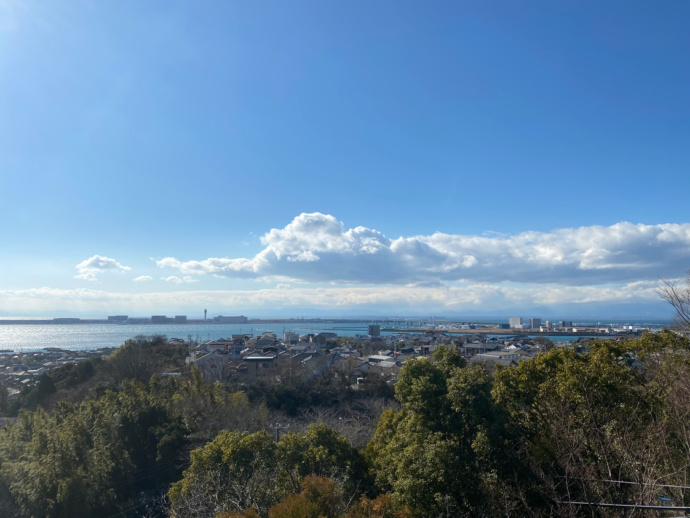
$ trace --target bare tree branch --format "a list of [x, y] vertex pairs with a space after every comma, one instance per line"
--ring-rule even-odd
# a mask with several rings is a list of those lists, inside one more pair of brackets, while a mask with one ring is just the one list
[[674, 280], [662, 279], [662, 286], [657, 289], [658, 295], [675, 309], [676, 313], [676, 318], [678, 325], [687, 331], [690, 330], [690, 270], [688, 276], [683, 280]]

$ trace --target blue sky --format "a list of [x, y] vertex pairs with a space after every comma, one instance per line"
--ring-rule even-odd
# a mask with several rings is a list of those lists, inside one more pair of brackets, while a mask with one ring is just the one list
[[402, 2], [260, 2], [92, 1], [36, 2], [0, 0], [0, 313], [5, 315], [200, 312], [257, 314], [313, 308], [326, 312], [423, 314], [427, 312], [512, 311], [538, 306], [653, 303], [659, 278], [681, 277], [690, 266], [689, 180], [690, 70], [687, 2]]

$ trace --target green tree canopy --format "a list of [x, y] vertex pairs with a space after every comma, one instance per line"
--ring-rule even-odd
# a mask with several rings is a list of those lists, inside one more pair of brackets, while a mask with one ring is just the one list
[[391, 490], [394, 497], [419, 514], [456, 516], [482, 514], [489, 504], [491, 485], [496, 477], [496, 472], [506, 462], [502, 457], [503, 443], [502, 412], [493, 404], [489, 374], [480, 366], [466, 367], [465, 362], [453, 346], [438, 347], [432, 358], [420, 358], [407, 361], [400, 373], [395, 395], [403, 407], [399, 412], [389, 411], [382, 415], [375, 436], [367, 448], [367, 453], [376, 470], [377, 482], [382, 490]]
[[196, 517], [209, 516], [222, 512], [239, 512], [251, 508], [263, 515], [274, 505], [289, 494], [295, 494], [301, 492], [304, 479], [309, 476], [330, 477], [341, 482], [344, 491], [351, 491], [354, 498], [361, 493], [362, 482], [367, 480], [367, 467], [359, 453], [341, 436], [325, 425], [313, 425], [303, 434], [285, 434], [277, 445], [270, 436], [264, 432], [253, 433], [221, 431], [216, 438], [205, 446], [192, 452], [190, 466], [182, 479], [171, 487], [169, 495], [174, 516]]

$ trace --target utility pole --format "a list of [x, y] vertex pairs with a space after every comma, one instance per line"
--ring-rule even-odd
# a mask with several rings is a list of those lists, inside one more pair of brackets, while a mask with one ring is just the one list
[[281, 424], [277, 422], [274, 424], [270, 425], [270, 429], [271, 428], [275, 430], [276, 440], [276, 442], [279, 442], [280, 438], [280, 434], [281, 430], [288, 429], [290, 428], [290, 425], [281, 425]]

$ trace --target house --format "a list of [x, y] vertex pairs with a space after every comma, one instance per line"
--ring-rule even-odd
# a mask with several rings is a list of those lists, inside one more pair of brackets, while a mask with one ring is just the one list
[[232, 344], [234, 342], [223, 338], [215, 340], [207, 341], [202, 344], [203, 349], [210, 352], [216, 350], [224, 350], [227, 346]]
[[266, 345], [261, 348], [261, 352], [264, 354], [269, 353], [278, 354], [280, 348], [279, 343], [275, 342], [274, 343], [267, 345]]
[[277, 354], [273, 353], [252, 353], [244, 358], [243, 361], [247, 367], [247, 379], [250, 381], [274, 373], [277, 365]]
[[496, 350], [499, 346], [497, 342], [489, 342], [485, 343], [466, 343], [458, 347], [462, 350], [463, 355], [468, 356], [472, 356], [476, 354], [481, 354], [492, 351]]
[[415, 352], [420, 356], [430, 356], [432, 351], [432, 346], [430, 345], [424, 345], [416, 347], [415, 348]]
[[494, 358], [498, 359], [519, 360], [523, 355], [517, 350], [511, 350], [513, 351], [505, 350], [500, 351], [491, 351], [476, 355], [485, 358]]
[[370, 363], [363, 359], [357, 358], [353, 360], [362, 362], [354, 368], [352, 376], [353, 376], [352, 385], [355, 388], [366, 382], [367, 378], [380, 379], [394, 379], [397, 374], [399, 367], [397, 363], [391, 359], [377, 363]]
[[256, 347], [261, 347], [273, 344], [277, 342], [277, 337], [275, 333], [270, 332], [266, 332], [259, 336], [256, 340]]
[[311, 338], [311, 342], [320, 345], [326, 345], [328, 341], [333, 340], [337, 337], [337, 333], [323, 332], [315, 335]]
[[294, 346], [290, 348], [289, 349], [290, 353], [297, 354], [305, 352], [309, 350], [309, 346], [305, 345], [300, 345], [302, 346]]
[[394, 361], [393, 357], [392, 356], [384, 355], [378, 354], [380, 355], [371, 355], [365, 358], [365, 360], [369, 363], [374, 365], [378, 364], [382, 362], [389, 362]]
[[232, 344], [227, 346], [227, 351], [233, 358], [237, 358], [241, 357], [242, 353], [246, 350], [244, 342], [233, 342]]

